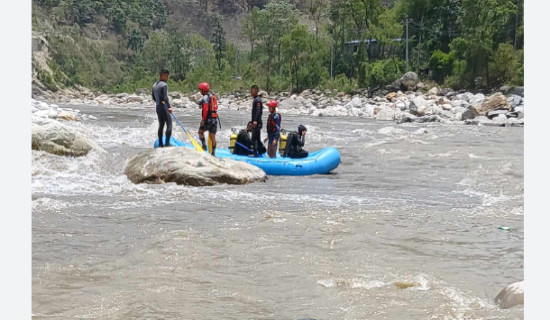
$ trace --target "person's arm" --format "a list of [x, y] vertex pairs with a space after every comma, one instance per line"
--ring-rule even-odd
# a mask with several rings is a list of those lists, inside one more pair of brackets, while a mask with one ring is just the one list
[[275, 116], [276, 130], [275, 135], [278, 136], [280, 135], [280, 130], [281, 118], [279, 114], [275, 114], [274, 118]]
[[302, 147], [305, 145], [305, 135], [303, 134], [299, 137], [298, 138], [298, 144], [301, 148]]
[[208, 112], [208, 102], [203, 99], [201, 102], [202, 102], [202, 119], [204, 122], [207, 118]]
[[155, 103], [156, 101], [155, 95], [154, 91], [154, 87], [153, 86], [152, 93], [152, 98]]
[[167, 85], [166, 85], [162, 87], [161, 91], [161, 95], [162, 99], [165, 103], [165, 105], [169, 110], [171, 107], [169, 101], [169, 99], [167, 93]]
[[263, 104], [261, 100], [262, 99], [258, 99], [255, 102], [254, 108], [256, 108], [255, 116], [253, 120], [253, 121], [257, 123], [261, 122], [261, 118], [262, 114]]

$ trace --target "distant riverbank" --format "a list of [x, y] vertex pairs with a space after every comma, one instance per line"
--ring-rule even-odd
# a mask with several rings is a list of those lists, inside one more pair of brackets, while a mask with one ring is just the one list
[[[496, 126], [524, 126], [524, 101], [522, 88], [503, 88], [498, 92], [488, 95], [463, 90], [457, 91], [435, 87], [426, 92], [416, 91], [397, 91], [383, 95], [379, 93], [370, 97], [366, 89], [353, 95], [335, 90], [306, 90], [299, 94], [292, 94], [288, 92], [259, 92], [265, 102], [272, 98], [280, 102], [278, 111], [284, 114], [302, 115], [304, 116], [373, 118], [379, 121], [410, 122], [431, 122]], [[77, 105], [147, 105], [154, 106], [148, 89], [140, 89], [133, 93], [106, 94], [92, 91], [82, 87], [78, 88], [61, 90], [57, 92], [41, 91], [33, 97], [38, 100]], [[233, 92], [225, 94], [218, 94], [220, 109], [248, 111], [253, 101], [248, 92]], [[174, 91], [169, 93], [172, 105], [176, 108], [197, 109], [200, 93], [186, 94]]]

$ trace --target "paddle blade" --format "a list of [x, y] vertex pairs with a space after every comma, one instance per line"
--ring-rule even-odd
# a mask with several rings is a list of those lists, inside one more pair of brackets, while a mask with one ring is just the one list
[[208, 141], [208, 150], [211, 155], [213, 152], [212, 143], [212, 141], [209, 134]]
[[192, 138], [192, 136], [188, 133], [186, 131], [186, 133], [192, 144], [195, 148], [196, 150], [200, 152], [204, 152], [206, 150], [203, 150], [202, 146], [198, 144], [196, 140]]

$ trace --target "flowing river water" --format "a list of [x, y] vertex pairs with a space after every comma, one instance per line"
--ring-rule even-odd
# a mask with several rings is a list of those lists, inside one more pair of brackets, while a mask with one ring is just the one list
[[[155, 110], [149, 107], [66, 106], [94, 116], [99, 120], [65, 123], [92, 138], [107, 151], [76, 158], [55, 156], [39, 151], [32, 152], [32, 306], [34, 319], [438, 319], [523, 319], [523, 305], [502, 311], [492, 300], [504, 286], [523, 279], [524, 235], [523, 129], [433, 124], [402, 124], [365, 119], [283, 116], [283, 128], [295, 129], [300, 122], [309, 127], [305, 149], [313, 151], [329, 145], [339, 148], [343, 162], [332, 174], [301, 177], [270, 176], [266, 183], [204, 187], [179, 186], [172, 183], [160, 185], [132, 184], [124, 174], [125, 163], [134, 155], [153, 146], [157, 125]], [[250, 112], [221, 112], [223, 129], [218, 132], [219, 147], [227, 147], [231, 126], [245, 126]], [[174, 109], [187, 129], [197, 130], [199, 119], [198, 110]], [[181, 129], [174, 123], [174, 136], [186, 141]]]

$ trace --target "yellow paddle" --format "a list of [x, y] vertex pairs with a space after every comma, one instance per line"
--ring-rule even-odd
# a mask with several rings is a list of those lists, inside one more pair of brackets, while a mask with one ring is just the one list
[[197, 151], [203, 152], [205, 151], [202, 147], [202, 146], [197, 143], [195, 139], [192, 138], [192, 137], [183, 126], [173, 113], [172, 114], [172, 115], [177, 122], [184, 131]]

